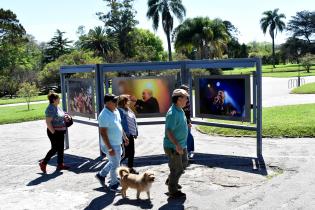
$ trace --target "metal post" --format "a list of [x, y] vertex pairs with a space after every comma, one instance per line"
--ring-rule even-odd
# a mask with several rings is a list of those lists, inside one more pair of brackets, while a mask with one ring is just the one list
[[189, 75], [189, 71], [186, 67], [186, 64], [183, 62], [181, 66], [180, 76], [181, 78], [181, 84], [188, 84]]
[[[66, 112], [67, 110], [66, 91], [65, 82], [65, 74], [61, 74], [60, 76], [61, 84], [62, 101], [63, 110]], [[65, 137], [64, 142], [64, 149], [69, 149], [69, 140], [68, 129], [66, 129]]]
[[[96, 89], [98, 100], [98, 104], [97, 117], [98, 117], [104, 106], [104, 74], [102, 69], [100, 65], [101, 64], [97, 64], [96, 66], [97, 78], [97, 89]], [[102, 141], [102, 138], [100, 134], [100, 132], [98, 129], [99, 135], [99, 146], [100, 156], [104, 155], [103, 154], [101, 150], [101, 146], [100, 141]]]
[[192, 118], [194, 116], [193, 113], [194, 108], [193, 103], [194, 97], [193, 99], [192, 88], [192, 75], [191, 70], [190, 72], [188, 68], [189, 74], [189, 81], [188, 79], [189, 90], [190, 100], [189, 98], [190, 102], [190, 114]]
[[251, 85], [253, 85], [252, 90], [253, 88], [253, 123], [256, 124], [257, 124], [257, 79], [256, 72], [253, 72], [253, 82], [252, 80], [253, 84]]
[[299, 63], [298, 70], [298, 76], [297, 87], [300, 87], [301, 83], [300, 74], [300, 65]]
[[257, 75], [257, 134], [257, 156], [258, 158], [262, 158], [262, 74], [261, 59], [259, 58], [257, 58], [256, 67], [257, 73], [256, 77]]

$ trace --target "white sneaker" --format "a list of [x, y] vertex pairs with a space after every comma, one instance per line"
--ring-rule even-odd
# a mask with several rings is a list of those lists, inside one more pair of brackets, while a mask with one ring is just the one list
[[193, 159], [194, 157], [194, 152], [192, 150], [190, 153], [189, 151], [188, 157], [189, 159]]

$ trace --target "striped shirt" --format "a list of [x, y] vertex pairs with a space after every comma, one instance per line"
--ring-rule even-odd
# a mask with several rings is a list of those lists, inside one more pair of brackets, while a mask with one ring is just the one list
[[121, 117], [121, 121], [123, 129], [127, 136], [133, 135], [132, 136], [136, 137], [138, 136], [138, 132], [136, 119], [135, 115], [130, 109], [126, 110], [122, 108], [118, 108]]

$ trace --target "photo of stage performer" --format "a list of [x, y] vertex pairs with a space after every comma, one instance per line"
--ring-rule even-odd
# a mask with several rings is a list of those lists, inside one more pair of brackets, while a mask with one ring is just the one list
[[225, 98], [225, 94], [223, 90], [219, 90], [217, 93], [217, 95], [212, 99], [211, 104], [211, 113], [213, 114], [220, 115], [235, 116], [237, 113], [237, 111], [234, 106], [230, 103], [226, 102]]
[[131, 101], [135, 103], [134, 106], [138, 114], [139, 113], [158, 113], [160, 112], [159, 108], [159, 104], [156, 98], [152, 96], [154, 95], [153, 94], [152, 90], [148, 89], [144, 89], [142, 93], [142, 100], [140, 99], [136, 99], [135, 95], [130, 97]]

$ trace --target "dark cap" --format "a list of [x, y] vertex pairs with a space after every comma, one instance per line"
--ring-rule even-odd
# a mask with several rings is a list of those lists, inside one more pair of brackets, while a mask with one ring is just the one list
[[189, 91], [189, 87], [187, 85], [183, 84], [180, 86], [180, 90], [181, 89], [188, 91]]
[[106, 94], [104, 97], [104, 103], [111, 101], [115, 103], [117, 102], [118, 98], [119, 97], [113, 94]]

